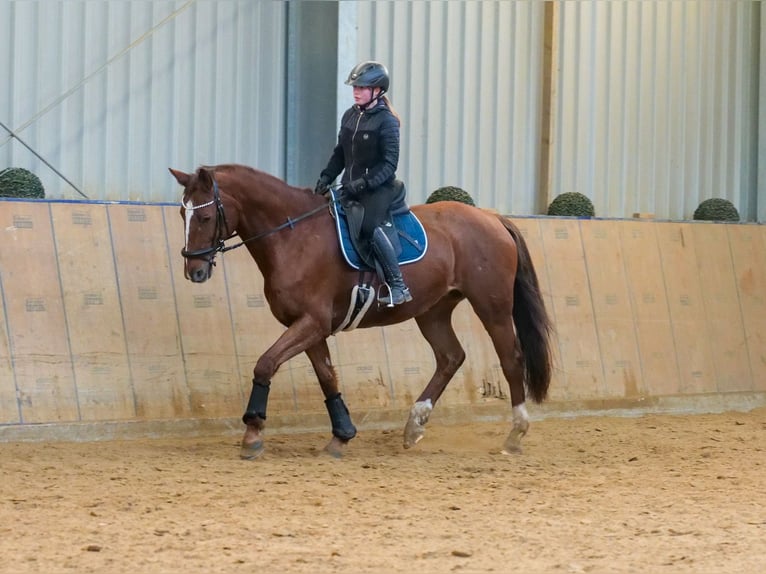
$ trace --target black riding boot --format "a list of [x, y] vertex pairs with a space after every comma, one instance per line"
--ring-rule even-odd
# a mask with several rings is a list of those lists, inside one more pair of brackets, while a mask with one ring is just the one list
[[413, 300], [410, 292], [403, 280], [395, 251], [389, 239], [381, 227], [376, 227], [373, 232], [372, 239], [372, 244], [373, 250], [383, 270], [388, 288], [388, 295], [379, 295], [378, 301], [391, 307]]

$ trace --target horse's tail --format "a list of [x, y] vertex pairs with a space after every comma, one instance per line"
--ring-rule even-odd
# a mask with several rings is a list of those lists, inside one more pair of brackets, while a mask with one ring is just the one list
[[513, 318], [524, 362], [524, 378], [527, 390], [535, 402], [540, 403], [546, 398], [552, 374], [552, 357], [550, 336], [552, 331], [552, 323], [546, 310], [537, 275], [526, 243], [520, 230], [506, 217], [498, 217], [513, 238], [517, 246], [518, 258], [518, 266], [514, 284], [514, 295]]

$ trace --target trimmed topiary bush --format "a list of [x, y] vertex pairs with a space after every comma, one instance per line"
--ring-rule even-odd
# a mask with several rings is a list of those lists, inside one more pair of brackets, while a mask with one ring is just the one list
[[577, 192], [566, 192], [556, 196], [549, 206], [547, 214], [557, 216], [591, 217], [595, 216], [595, 211], [593, 203], [588, 197], [581, 193]]
[[693, 220], [718, 221], [725, 221], [740, 222], [740, 217], [738, 211], [734, 205], [729, 200], [721, 198], [713, 198], [702, 201], [693, 214]]
[[45, 198], [45, 192], [41, 180], [33, 173], [23, 168], [8, 168], [0, 171], [0, 197], [4, 197], [25, 198], [29, 199], [38, 198]]
[[446, 186], [437, 189], [427, 198], [426, 203], [428, 204], [440, 201], [455, 201], [475, 206], [475, 203], [470, 194], [461, 188], [450, 186]]

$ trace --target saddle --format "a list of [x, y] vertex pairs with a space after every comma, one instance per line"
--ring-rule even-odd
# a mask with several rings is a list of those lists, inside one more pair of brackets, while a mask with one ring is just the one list
[[[375, 272], [379, 277], [384, 277], [373, 256], [371, 247], [359, 238], [359, 233], [364, 215], [364, 207], [356, 202], [331, 201], [331, 212], [336, 224], [340, 249], [346, 262], [353, 268], [360, 271], [359, 282], [352, 289], [349, 307], [345, 318], [333, 333], [352, 330], [357, 327], [375, 299], [375, 290], [364, 277], [371, 272]], [[410, 210], [405, 200], [406, 191], [403, 183], [396, 180], [401, 189], [392, 205], [382, 227], [395, 249], [400, 266], [418, 261], [425, 255], [428, 245], [426, 232], [422, 224]], [[331, 198], [336, 199], [334, 189]]]
[[[405, 190], [403, 182], [397, 182], [401, 187], [396, 200], [392, 203], [388, 216], [381, 227], [385, 231], [397, 254], [400, 266], [418, 261], [425, 255], [428, 246], [426, 232], [418, 218], [411, 211], [405, 200]], [[332, 201], [332, 214], [336, 224], [340, 248], [345, 260], [352, 268], [362, 271], [376, 271], [376, 264], [369, 245], [360, 239], [359, 234], [364, 214], [364, 206], [356, 202]], [[337, 199], [333, 190], [333, 199]]]

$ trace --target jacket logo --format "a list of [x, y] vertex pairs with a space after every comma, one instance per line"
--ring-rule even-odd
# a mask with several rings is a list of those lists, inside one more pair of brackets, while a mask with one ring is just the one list
[[369, 138], [369, 134], [365, 133], [362, 135], [362, 139], [364, 140], [368, 140]]

